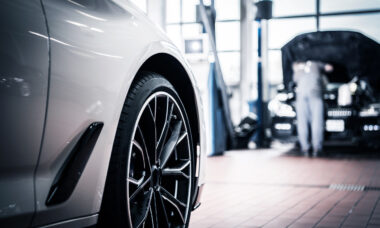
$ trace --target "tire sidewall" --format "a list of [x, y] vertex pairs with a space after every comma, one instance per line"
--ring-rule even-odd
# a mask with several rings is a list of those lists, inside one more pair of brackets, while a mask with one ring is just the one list
[[[125, 116], [119, 117], [127, 119], [119, 122], [119, 125], [123, 125], [118, 128], [120, 146], [116, 149], [121, 150], [115, 153], [120, 153], [122, 162], [118, 170], [119, 184], [120, 189], [119, 194], [121, 204], [122, 212], [126, 213], [126, 219], [122, 218], [121, 224], [126, 223], [125, 225], [131, 224], [127, 200], [127, 186], [125, 182], [127, 175], [129, 153], [133, 135], [134, 137], [135, 125], [138, 120], [140, 112], [148, 98], [155, 93], [160, 92], [166, 92], [176, 101], [181, 111], [186, 123], [186, 127], [189, 133], [190, 152], [192, 169], [191, 170], [191, 175], [190, 203], [185, 226], [186, 228], [189, 224], [192, 204], [192, 197], [195, 187], [194, 175], [195, 171], [194, 158], [194, 152], [190, 126], [186, 111], [176, 91], [169, 81], [157, 74], [148, 72], [143, 72], [143, 78], [150, 78], [140, 87], [136, 86], [136, 84], [132, 86], [132, 89], [128, 95], [126, 100], [127, 110], [128, 110]], [[119, 131], [120, 128], [125, 130]]]

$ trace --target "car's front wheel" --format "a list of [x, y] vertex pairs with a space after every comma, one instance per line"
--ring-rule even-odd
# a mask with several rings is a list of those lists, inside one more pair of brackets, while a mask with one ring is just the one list
[[99, 226], [116, 227], [187, 227], [190, 218], [192, 185], [193, 181], [193, 149], [189, 122], [183, 105], [173, 86], [164, 78], [158, 74], [145, 72], [137, 82], [133, 84], [127, 98], [121, 115], [115, 140], [108, 173], [99, 222]]

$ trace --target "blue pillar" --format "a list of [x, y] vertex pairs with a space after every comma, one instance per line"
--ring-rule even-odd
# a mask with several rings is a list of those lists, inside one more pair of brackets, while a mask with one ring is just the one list
[[263, 99], [263, 89], [262, 60], [261, 62], [262, 54], [262, 35], [261, 20], [259, 19], [257, 20], [258, 24], [258, 52], [257, 79], [258, 86], [256, 87], [258, 88], [257, 93], [257, 101], [256, 103], [257, 107], [258, 127], [253, 137], [253, 141], [256, 143], [257, 147], [263, 147], [264, 145], [264, 120]]
[[212, 126], [211, 131], [211, 151], [209, 155], [213, 156], [214, 155], [219, 155], [223, 154], [226, 149], [227, 137], [226, 128], [226, 124], [224, 120], [224, 116], [222, 102], [220, 94], [219, 95], [220, 91], [217, 86], [216, 81], [216, 75], [215, 64], [213, 61], [210, 65], [209, 77], [208, 81], [209, 95], [209, 109], [211, 125]]

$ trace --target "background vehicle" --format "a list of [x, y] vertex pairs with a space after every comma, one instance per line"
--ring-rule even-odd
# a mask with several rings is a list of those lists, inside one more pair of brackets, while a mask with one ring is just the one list
[[145, 16], [128, 1], [96, 0], [92, 1], [72, 0], [50, 0], [12, 1], [0, 0], [0, 104], [1, 110], [0, 127], [0, 227], [55, 227], [86, 227], [98, 223], [110, 227], [126, 226], [167, 227], [188, 225], [191, 210], [198, 205], [199, 188], [203, 185], [203, 164], [200, 159], [205, 155], [205, 141], [202, 107], [197, 89], [191, 72], [177, 49]]
[[[272, 113], [272, 135], [280, 140], [296, 141], [296, 115], [294, 102], [296, 98], [295, 87], [292, 78], [291, 63], [297, 61], [316, 60], [333, 64], [335, 70], [327, 76], [329, 83], [324, 93], [325, 107], [325, 140], [349, 143], [376, 143], [380, 135], [380, 81], [379, 76], [380, 68], [378, 62], [380, 58], [380, 44], [357, 32], [341, 31], [328, 31], [302, 34], [293, 39], [282, 48], [282, 55], [284, 84], [279, 87], [278, 93], [268, 106]], [[346, 101], [341, 97], [348, 97]], [[348, 95], [344, 96], [345, 90]]]

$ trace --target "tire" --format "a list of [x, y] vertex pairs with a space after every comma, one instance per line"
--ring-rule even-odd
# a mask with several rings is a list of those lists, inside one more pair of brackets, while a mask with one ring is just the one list
[[143, 72], [138, 76], [138, 80], [132, 85], [123, 107], [113, 147], [99, 219], [99, 227], [187, 227], [190, 219], [192, 193], [194, 188], [194, 154], [189, 122], [183, 105], [175, 89], [164, 77], [152, 72]]

